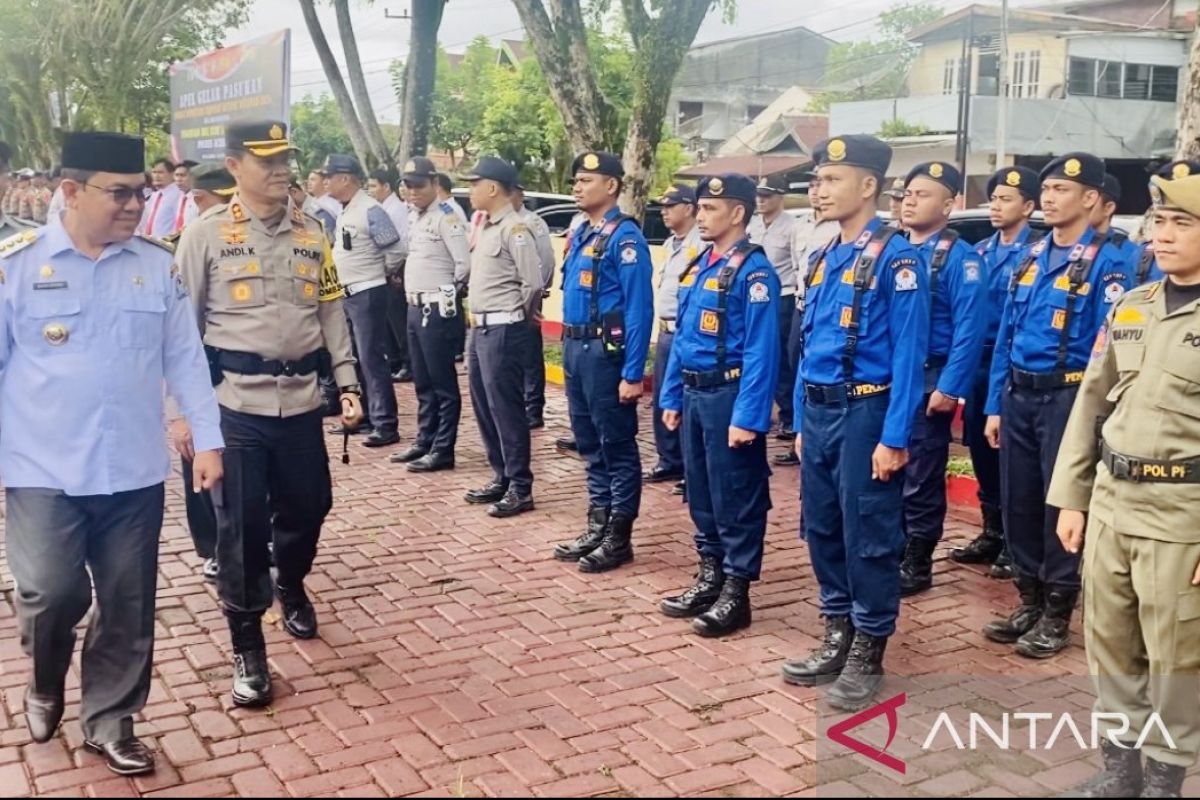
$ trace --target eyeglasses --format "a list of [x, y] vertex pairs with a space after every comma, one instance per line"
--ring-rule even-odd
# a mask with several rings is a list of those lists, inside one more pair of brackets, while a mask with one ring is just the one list
[[124, 206], [128, 204], [130, 200], [136, 200], [138, 204], [143, 205], [146, 203], [143, 187], [135, 187], [121, 186], [110, 188], [102, 187], [89, 183], [84, 183], [84, 186], [97, 189], [99, 191], [109, 194], [114, 201], [120, 206]]

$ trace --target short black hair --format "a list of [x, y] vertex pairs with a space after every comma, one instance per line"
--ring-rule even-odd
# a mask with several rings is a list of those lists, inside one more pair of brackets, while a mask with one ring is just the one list
[[379, 183], [387, 185], [390, 190], [394, 190], [396, 185], [396, 179], [394, 174], [391, 170], [383, 169], [377, 169], [369, 174], [369, 178]]
[[448, 193], [452, 192], [453, 186], [453, 182], [448, 174], [440, 172], [436, 174], [435, 179], [438, 185], [443, 191]]
[[67, 180], [71, 180], [81, 184], [86, 184], [97, 174], [93, 171], [70, 168], [62, 168], [62, 177]]
[[153, 168], [161, 165], [165, 165], [169, 171], [173, 172], [177, 166], [170, 159], [166, 158], [160, 158], [151, 163]]

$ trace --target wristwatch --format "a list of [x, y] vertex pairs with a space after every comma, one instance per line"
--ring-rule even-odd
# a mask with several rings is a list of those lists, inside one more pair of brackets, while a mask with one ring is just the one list
[[344, 387], [340, 387], [340, 394], [353, 394], [361, 397], [362, 393], [361, 386], [357, 384], [353, 384]]

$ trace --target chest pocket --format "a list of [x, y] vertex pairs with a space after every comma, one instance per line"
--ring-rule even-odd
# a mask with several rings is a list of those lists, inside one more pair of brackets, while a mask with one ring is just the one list
[[1200, 419], [1200, 354], [1189, 345], [1175, 347], [1163, 364], [1163, 370], [1157, 390], [1156, 405], [1163, 409]]
[[[833, 292], [836, 303], [835, 310], [835, 325], [843, 332], [849, 328], [854, 300], [854, 287], [852, 282], [848, 284], [843, 282], [843, 273], [839, 272], [836, 276], [839, 282], [836, 288]], [[860, 340], [871, 332], [875, 326], [874, 320], [875, 310], [879, 307], [875, 299], [877, 293], [875, 285], [863, 291], [862, 296], [859, 317], [859, 334]], [[877, 275], [875, 282], [879, 280]]]
[[120, 299], [119, 343], [125, 348], [148, 348], [161, 346], [164, 335], [165, 300], [162, 290], [148, 287], [130, 293]]
[[297, 258], [292, 261], [292, 274], [293, 302], [299, 306], [317, 306], [319, 299], [319, 288], [320, 266], [311, 260]]
[[[1050, 331], [1057, 333], [1062, 331], [1066, 321], [1067, 311], [1068, 291], [1058, 288], [1048, 287], [1044, 290], [1049, 293], [1047, 300], [1047, 318], [1036, 320], [1039, 325], [1046, 325]], [[1070, 334], [1074, 338], [1080, 335], [1087, 304], [1091, 298], [1082, 294], [1077, 294], [1071, 311]]]
[[15, 327], [15, 338], [18, 345], [40, 354], [47, 354], [77, 352], [83, 345], [81, 303], [77, 296], [61, 291], [47, 292], [31, 292], [27, 297], [23, 308], [17, 315], [19, 322]]
[[228, 278], [225, 284], [224, 291], [225, 295], [224, 300], [231, 308], [245, 308], [260, 307], [266, 305], [265, 292], [265, 278], [261, 275], [248, 275], [244, 274]]

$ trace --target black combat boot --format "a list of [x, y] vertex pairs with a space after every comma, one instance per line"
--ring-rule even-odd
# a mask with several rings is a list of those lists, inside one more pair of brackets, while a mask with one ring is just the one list
[[790, 684], [804, 686], [813, 686], [834, 681], [840, 674], [845, 664], [855, 637], [853, 625], [849, 617], [825, 617], [825, 634], [822, 643], [803, 660], [786, 662], [782, 669], [783, 680]]
[[580, 571], [586, 573], [601, 573], [615, 569], [633, 560], [632, 535], [633, 519], [614, 513], [610, 518], [602, 541], [599, 546], [590, 553], [580, 558], [578, 563]]
[[840, 675], [828, 691], [827, 700], [832, 707], [838, 710], [852, 712], [861, 710], [871, 703], [883, 682], [884, 674], [883, 661], [888, 638], [870, 636], [859, 631], [854, 634], [854, 641]]
[[1087, 781], [1066, 793], [1064, 797], [1081, 798], [1131, 798], [1151, 795], [1142, 795], [1143, 785], [1143, 774], [1140, 751], [1133, 747], [1120, 747], [1105, 739], [1101, 744], [1101, 752], [1103, 763], [1103, 770]]
[[980, 535], [967, 546], [953, 549], [950, 556], [953, 561], [964, 564], [993, 564], [1004, 549], [1002, 516], [999, 508], [985, 503], [981, 507], [983, 522], [983, 529]]
[[659, 604], [663, 615], [674, 618], [684, 618], [693, 617], [707, 612], [720, 596], [725, 582], [722, 560], [714, 556], [701, 554], [701, 560], [695, 584], [680, 595], [666, 598]]
[[903, 560], [900, 566], [900, 596], [905, 597], [925, 591], [932, 587], [933, 554], [938, 542], [913, 536], [909, 537]]
[[274, 587], [282, 608], [283, 628], [293, 637], [299, 639], [313, 639], [317, 636], [318, 625], [314, 609], [306, 593], [302, 584], [294, 587], [279, 584]]
[[984, 636], [992, 641], [1005, 644], [1013, 644], [1032, 629], [1041, 618], [1043, 611], [1043, 587], [1036, 577], [1018, 574], [1014, 581], [1020, 600], [1018, 608], [1006, 618], [988, 623], [982, 629]]
[[272, 699], [271, 682], [260, 618], [257, 614], [245, 613], [227, 613], [234, 653], [234, 669], [232, 695], [234, 705], [242, 707], [261, 707], [269, 705]]
[[1014, 578], [1015, 574], [1015, 570], [1011, 556], [1007, 546], [1005, 546], [989, 570], [989, 577], [999, 580], [1010, 580]]
[[1042, 659], [1052, 657], [1067, 647], [1070, 638], [1069, 627], [1072, 613], [1075, 608], [1079, 594], [1078, 590], [1058, 587], [1048, 587], [1045, 593], [1045, 602], [1042, 616], [1034, 628], [1020, 638], [1015, 648], [1016, 653], [1029, 658]]
[[554, 558], [561, 561], [576, 561], [595, 550], [603, 540], [610, 516], [610, 509], [602, 507], [590, 507], [588, 513], [587, 530], [572, 542], [561, 544], [554, 549]]
[[1145, 763], [1143, 798], [1178, 798], [1182, 796], [1182, 786], [1187, 769], [1182, 766], [1163, 763], [1147, 756]]
[[709, 609], [694, 620], [692, 626], [694, 632], [703, 637], [712, 638], [728, 635], [751, 624], [751, 606], [749, 592], [750, 582], [743, 578], [728, 576], [717, 599]]

